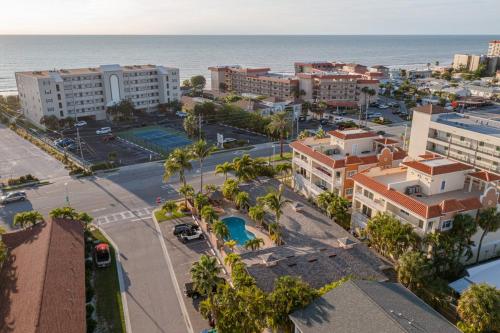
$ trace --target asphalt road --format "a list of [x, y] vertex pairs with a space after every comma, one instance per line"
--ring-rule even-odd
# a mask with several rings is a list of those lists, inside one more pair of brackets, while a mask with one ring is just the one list
[[[150, 216], [155, 204], [156, 198], [171, 199], [180, 197], [174, 189], [179, 186], [177, 177], [172, 178], [167, 184], [162, 184], [163, 164], [155, 162], [125, 167], [115, 172], [80, 179], [61, 175], [63, 170], [59, 163], [48, 158], [30, 143], [21, 139], [18, 149], [8, 149], [10, 159], [22, 160], [27, 156], [34, 156], [29, 162], [23, 164], [20, 173], [31, 173], [51, 181], [51, 184], [27, 190], [28, 201], [9, 204], [0, 208], [0, 224], [10, 230], [13, 217], [17, 212], [34, 209], [39, 211], [46, 216], [53, 208], [65, 205], [67, 197], [71, 206], [80, 211], [85, 211], [94, 216], [96, 224], [105, 230], [120, 250], [130, 324], [133, 332], [193, 332], [184, 300], [178, 296], [178, 286], [172, 274], [172, 267], [164, 240]], [[236, 151], [212, 155], [204, 164], [204, 171], [212, 171], [205, 176], [205, 183], [222, 183], [223, 177], [212, 174], [215, 165], [246, 153], [254, 157], [270, 155], [273, 151], [272, 144], [264, 144], [250, 151]], [[197, 162], [193, 162], [193, 170], [186, 175], [195, 187], [199, 186], [199, 167]], [[0, 139], [16, 140], [9, 131], [1, 131]], [[46, 162], [49, 166], [45, 175], [40, 170], [40, 166]], [[12, 165], [7, 170], [15, 169], [18, 173], [17, 165]]]

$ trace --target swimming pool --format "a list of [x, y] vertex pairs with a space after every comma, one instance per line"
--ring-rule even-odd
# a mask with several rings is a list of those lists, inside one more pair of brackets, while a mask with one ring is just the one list
[[230, 239], [236, 240], [237, 245], [242, 246], [249, 240], [255, 238], [255, 235], [247, 230], [245, 226], [245, 220], [241, 218], [237, 217], [229, 217], [222, 219], [222, 222], [226, 224], [229, 230], [230, 235]]

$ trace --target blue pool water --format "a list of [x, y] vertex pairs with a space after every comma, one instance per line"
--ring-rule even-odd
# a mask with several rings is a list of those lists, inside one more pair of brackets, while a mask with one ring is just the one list
[[248, 240], [256, 238], [254, 234], [246, 230], [245, 224], [245, 220], [241, 218], [237, 217], [230, 217], [222, 219], [222, 222], [226, 224], [229, 230], [230, 235], [230, 239], [236, 240], [237, 245], [241, 246], [245, 244]]

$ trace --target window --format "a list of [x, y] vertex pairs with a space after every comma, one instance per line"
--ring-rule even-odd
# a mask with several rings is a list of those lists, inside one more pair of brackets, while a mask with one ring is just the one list
[[446, 183], [444, 180], [441, 182], [441, 185], [440, 190], [443, 191], [445, 189]]
[[409, 216], [410, 214], [406, 211], [402, 209], [401, 208], [400, 213], [402, 213], [404, 215]]
[[364, 196], [372, 200], [373, 200], [374, 195], [373, 194], [373, 193], [365, 189], [363, 193]]
[[460, 141], [464, 141], [466, 139], [464, 137], [460, 137]]
[[427, 230], [432, 230], [433, 222], [434, 221], [429, 221], [427, 225]]
[[442, 222], [442, 226], [441, 229], [444, 230], [448, 230], [452, 228], [452, 220], [447, 220]]
[[347, 188], [345, 191], [346, 195], [352, 195], [353, 193], [353, 188]]
[[363, 204], [362, 210], [362, 214], [370, 218], [372, 217], [372, 210], [371, 208], [364, 205]]
[[350, 178], [357, 173], [355, 172], [357, 171], [350, 171], [347, 173], [347, 177]]
[[484, 142], [479, 142], [479, 146], [484, 146]]
[[419, 228], [422, 229], [424, 225], [424, 221], [420, 220], [419, 219], [418, 224]]

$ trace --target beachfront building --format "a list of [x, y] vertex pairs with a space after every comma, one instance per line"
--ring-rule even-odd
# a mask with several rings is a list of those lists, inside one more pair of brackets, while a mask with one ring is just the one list
[[261, 96], [276, 97], [283, 99], [292, 99], [298, 96], [298, 80], [292, 76], [271, 73], [269, 68], [243, 68], [240, 66], [216, 66], [214, 67], [209, 67], [211, 74], [211, 86], [213, 91], [231, 91], [238, 94], [250, 93]]
[[[483, 171], [475, 171], [472, 166], [445, 158], [428, 155], [419, 159], [402, 162], [399, 167], [375, 167], [361, 172], [353, 176], [354, 187], [351, 226], [356, 230], [365, 228], [369, 219], [380, 213], [388, 213], [401, 222], [411, 224], [416, 232], [422, 235], [433, 232], [450, 230], [453, 226], [453, 217], [458, 214], [468, 214], [475, 218], [479, 210], [498, 206], [498, 194], [497, 189], [500, 176]], [[480, 259], [484, 260], [498, 255], [500, 248], [500, 232], [488, 233], [483, 242]], [[477, 247], [482, 231], [479, 227], [478, 232], [471, 238], [474, 243], [473, 252], [477, 251]]]
[[489, 42], [488, 53], [486, 54], [490, 57], [500, 57], [500, 40], [493, 40]]
[[430, 104], [413, 109], [413, 117], [408, 155], [415, 159], [428, 153], [438, 154], [444, 157], [459, 161], [489, 172], [500, 173], [500, 122], [477, 116], [455, 113], [435, 105]]
[[314, 197], [325, 191], [332, 191], [351, 200], [353, 193], [353, 175], [361, 171], [378, 165], [391, 166], [397, 166], [407, 154], [399, 148], [400, 143], [392, 139], [382, 137], [373, 132], [360, 129], [350, 129], [341, 131], [337, 130], [328, 132], [326, 138], [318, 138], [312, 137], [290, 143], [293, 151], [292, 165], [293, 171], [293, 186], [296, 191], [308, 197]]
[[90, 119], [101, 120], [106, 119], [106, 109], [111, 106], [123, 100], [131, 100], [136, 109], [147, 111], [156, 110], [160, 104], [167, 103], [180, 100], [179, 79], [179, 69], [153, 65], [137, 65], [131, 66], [109, 65], [103, 65], [98, 67], [90, 68], [19, 72], [15, 73], [22, 111], [25, 117], [35, 124], [39, 124], [42, 117], [54, 115], [59, 118], [74, 117], [80, 119]]
[[453, 60], [452, 66], [454, 70], [460, 70], [465, 69], [470, 71], [474, 71], [478, 70], [481, 65], [487, 65], [488, 61], [487, 57], [483, 55], [458, 54], [455, 54]]

